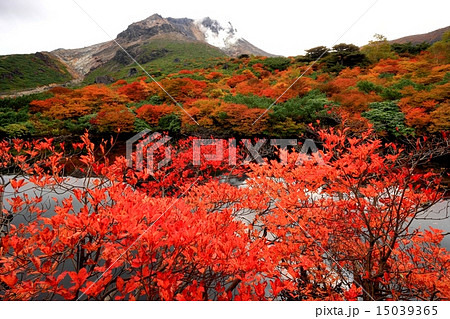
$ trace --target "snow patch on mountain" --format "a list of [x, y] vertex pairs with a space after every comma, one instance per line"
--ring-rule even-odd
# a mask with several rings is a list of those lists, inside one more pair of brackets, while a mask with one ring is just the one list
[[212, 20], [212, 19], [208, 17], [199, 20], [193, 21], [204, 35], [206, 42], [214, 46], [218, 47], [222, 49], [228, 48], [236, 43], [240, 38], [237, 31], [229, 21], [227, 24], [222, 24], [216, 20]]

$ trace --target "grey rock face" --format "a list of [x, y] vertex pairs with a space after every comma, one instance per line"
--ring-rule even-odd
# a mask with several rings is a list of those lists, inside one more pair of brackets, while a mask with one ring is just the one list
[[99, 84], [111, 84], [115, 82], [115, 79], [110, 76], [106, 75], [104, 76], [100, 76], [96, 77], [94, 83]]

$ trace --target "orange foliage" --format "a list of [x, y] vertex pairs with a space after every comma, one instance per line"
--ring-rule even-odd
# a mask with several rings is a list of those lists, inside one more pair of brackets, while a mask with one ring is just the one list
[[127, 84], [129, 83], [125, 80], [123, 79], [119, 79], [121, 80], [117, 80], [114, 84], [113, 82], [112, 86], [122, 86]]
[[[256, 108], [250, 109], [246, 105], [227, 103], [222, 103], [222, 105], [212, 114], [215, 118], [221, 128], [225, 128], [230, 127], [233, 132], [242, 135], [252, 135], [261, 134], [267, 126], [268, 113], [263, 114], [265, 110]], [[262, 115], [263, 115], [254, 125], [253, 123]]]
[[339, 77], [344, 78], [354, 78], [360, 75], [361, 74], [361, 70], [360, 67], [355, 67], [353, 68], [346, 68], [342, 70], [339, 74]]
[[358, 89], [353, 89], [346, 92], [333, 94], [331, 98], [334, 101], [340, 104], [342, 108], [343, 108], [350, 112], [357, 113], [363, 112], [367, 110], [369, 103], [374, 102], [381, 101], [381, 99], [376, 93], [372, 92], [370, 94], [366, 94], [357, 90]]
[[[245, 129], [250, 136], [264, 131], [265, 124], [257, 129], [247, 123], [260, 112], [241, 105], [228, 105], [220, 100], [226, 96], [238, 94], [268, 97], [280, 103], [296, 97], [301, 97], [313, 89], [326, 93], [327, 98], [341, 105], [334, 109], [338, 118], [342, 118], [355, 129], [367, 122], [359, 115], [368, 109], [369, 104], [376, 101], [399, 99], [398, 104], [406, 119], [406, 124], [415, 128], [420, 134], [438, 130], [447, 130], [447, 110], [450, 97], [450, 83], [448, 79], [450, 64], [440, 60], [430, 51], [409, 57], [405, 56], [383, 59], [369, 66], [343, 69], [338, 75], [326, 72], [326, 64], [317, 64], [311, 69], [302, 62], [293, 62], [292, 67], [282, 71], [269, 72], [260, 61], [265, 58], [244, 58], [226, 61], [226, 65], [235, 64], [224, 73], [225, 63], [219, 63], [213, 67], [195, 70], [181, 70], [170, 75], [160, 82], [161, 87], [155, 82], [147, 83], [145, 77], [129, 84], [124, 80], [119, 80], [110, 87], [102, 85], [93, 85], [78, 89], [58, 87], [50, 90], [54, 97], [41, 101], [33, 101], [29, 110], [55, 120], [73, 120], [81, 116], [98, 113], [104, 105], [125, 105], [129, 102], [140, 102], [157, 95], [165, 104], [164, 106], [146, 105], [138, 111], [138, 116], [155, 127], [161, 117], [174, 111], [167, 105], [174, 104], [173, 99], [189, 111], [208, 130], [217, 127], [219, 131], [245, 135]], [[371, 82], [360, 88], [366, 92], [372, 83], [374, 92], [368, 94], [358, 91], [357, 84], [362, 81]], [[185, 119], [186, 115], [181, 112], [185, 128], [192, 124], [192, 120]], [[298, 132], [305, 123], [297, 123], [298, 127], [292, 127], [292, 133]], [[191, 75], [205, 77], [204, 81], [190, 79]], [[273, 123], [274, 126], [282, 127], [284, 123]], [[334, 119], [328, 125], [335, 125]], [[205, 102], [206, 97], [212, 101]], [[172, 96], [167, 95], [164, 89]]]
[[[246, 106], [241, 104], [227, 103], [217, 99], [210, 99], [208, 100], [198, 100], [192, 103], [190, 107], [186, 111], [203, 127], [213, 129], [220, 132], [227, 133], [235, 133], [241, 135], [250, 135], [261, 134], [267, 127], [268, 113], [264, 114], [253, 126], [253, 124], [263, 113], [264, 109], [251, 109]], [[185, 127], [192, 125], [192, 121], [186, 114], [182, 114], [182, 122]]]
[[180, 74], [194, 74], [194, 71], [190, 70], [181, 70], [177, 73]]
[[232, 88], [236, 87], [237, 84], [255, 77], [253, 73], [249, 70], [245, 70], [242, 74], [232, 76], [231, 78], [226, 81], [227, 85]]
[[252, 94], [260, 96], [265, 96], [270, 97], [267, 93], [272, 93], [270, 95], [276, 94], [274, 90], [270, 88], [269, 84], [267, 80], [260, 80], [256, 78], [251, 78], [251, 79], [237, 83], [235, 86], [235, 90], [234, 92], [246, 95]]
[[416, 128], [421, 129], [425, 127], [430, 124], [431, 120], [431, 117], [429, 113], [423, 108], [414, 108], [407, 110], [402, 110], [405, 115], [406, 123], [410, 126]]
[[355, 86], [357, 82], [357, 78], [354, 78], [338, 77], [320, 86], [320, 89], [327, 93], [332, 94], [340, 93], [346, 90], [351, 87]]
[[91, 123], [97, 125], [99, 132], [131, 132], [134, 130], [134, 126], [135, 116], [126, 106], [118, 104], [104, 104], [100, 109], [100, 110], [95, 118], [91, 120]]
[[435, 110], [431, 112], [431, 116], [433, 124], [433, 126], [430, 131], [432, 132], [445, 131], [449, 131], [450, 127], [450, 104], [448, 101], [439, 105]]
[[91, 85], [79, 89], [71, 90], [58, 90], [56, 96], [42, 101], [33, 101], [30, 103], [32, 112], [40, 112], [45, 116], [55, 119], [64, 119], [75, 118], [97, 112], [103, 104], [124, 103], [128, 101], [125, 97], [119, 95], [114, 91], [103, 85]]
[[136, 111], [137, 113], [137, 117], [144, 120], [145, 121], [152, 126], [155, 127], [158, 125], [159, 119], [165, 115], [167, 115], [175, 111], [175, 108], [172, 106], [164, 104], [160, 105], [151, 105], [147, 104], [142, 106]]
[[223, 76], [222, 73], [218, 72], [211, 72], [204, 77], [209, 80], [221, 78]]
[[[161, 81], [161, 84], [170, 95], [178, 102], [183, 102], [195, 99], [204, 97], [205, 91], [206, 93], [207, 84], [206, 82], [192, 79], [188, 78], [175, 78], [173, 79], [165, 79]], [[161, 99], [167, 102], [173, 102], [171, 98], [164, 92], [160, 90], [158, 94]]]
[[55, 95], [66, 95], [70, 94], [71, 90], [71, 89], [64, 87], [59, 86], [50, 89], [49, 92], [53, 93]]
[[30, 111], [34, 113], [45, 113], [49, 111], [52, 107], [56, 107], [61, 108], [65, 103], [66, 105], [66, 100], [58, 97], [53, 97], [43, 100], [35, 100], [31, 102], [30, 103]]
[[122, 94], [128, 97], [131, 101], [135, 101], [135, 102], [144, 100], [153, 95], [156, 93], [155, 91], [150, 89], [148, 85], [143, 81], [136, 81], [129, 84], [126, 84], [118, 88], [117, 89], [117, 93]]
[[407, 72], [402, 66], [402, 65], [398, 60], [390, 59], [386, 59], [384, 60], [380, 60], [373, 68], [372, 66], [371, 72], [378, 74], [386, 73], [390, 73], [395, 75], [399, 74], [403, 74]]

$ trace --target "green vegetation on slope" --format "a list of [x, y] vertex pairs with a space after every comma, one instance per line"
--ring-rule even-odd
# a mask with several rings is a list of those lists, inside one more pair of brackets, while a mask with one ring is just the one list
[[[165, 91], [151, 79], [140, 78], [139, 69], [127, 56], [119, 53], [106, 65], [94, 72], [106, 71], [108, 66], [117, 75], [115, 84], [83, 85], [78, 88], [53, 88], [49, 91], [53, 96], [44, 100], [37, 96], [33, 102], [28, 99], [0, 99], [0, 136], [54, 136], [70, 134], [81, 134], [87, 129], [93, 134], [138, 132], [146, 128], [169, 132], [173, 135], [188, 134], [205, 137], [216, 136], [249, 137], [253, 136], [296, 137], [309, 132], [312, 126], [348, 128], [356, 132], [367, 130], [370, 123], [380, 135], [391, 141], [412, 135], [438, 134], [450, 128], [449, 96], [450, 66], [446, 55], [448, 42], [437, 42], [427, 50], [398, 53], [391, 49], [383, 52], [393, 57], [370, 63], [356, 45], [342, 43], [337, 45], [315, 63], [309, 56], [323, 53], [326, 48], [322, 46], [308, 50], [308, 55], [292, 58], [272, 58], [245, 56], [239, 58], [215, 57], [222, 54], [206, 44], [159, 39], [155, 41], [127, 48], [156, 78]], [[172, 96], [183, 108], [173, 105]], [[200, 125], [193, 125], [192, 118]], [[133, 67], [135, 72], [129, 76]]]
[[43, 100], [52, 97], [52, 93], [43, 93], [33, 94], [11, 98], [0, 98], [0, 135], [5, 134], [10, 137], [22, 137], [34, 134], [38, 134], [35, 129], [33, 123], [29, 121], [30, 117], [29, 112], [29, 105], [31, 101], [38, 100]]
[[[160, 78], [183, 69], [189, 70], [209, 67], [216, 64], [218, 59], [226, 57], [224, 53], [218, 49], [207, 44], [198, 42], [189, 42], [177, 40], [159, 39], [154, 39], [150, 42], [143, 45], [127, 47], [127, 50], [146, 71], [156, 78]], [[100, 76], [109, 75], [116, 79], [128, 78], [131, 80], [146, 74], [121, 50], [116, 53], [115, 57], [104, 65], [90, 72], [85, 78], [84, 83], [89, 84], [94, 82], [96, 77]], [[137, 69], [137, 74], [129, 77], [129, 73], [132, 68]]]
[[56, 59], [45, 53], [38, 52], [34, 54], [23, 54], [0, 56], [0, 93], [4, 93], [36, 87], [54, 83], [63, 83], [71, 80], [72, 77], [63, 64]]

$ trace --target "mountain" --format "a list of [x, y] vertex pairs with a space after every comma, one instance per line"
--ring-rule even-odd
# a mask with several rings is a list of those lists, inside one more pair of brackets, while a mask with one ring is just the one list
[[208, 18], [197, 20], [186, 18], [164, 18], [157, 13], [145, 19], [131, 24], [125, 30], [118, 34], [115, 40], [93, 45], [85, 48], [68, 50], [60, 49], [50, 52], [60, 59], [81, 77], [95, 70], [98, 75], [104, 73], [114, 73], [125, 66], [134, 62], [120, 48], [117, 44], [121, 46], [142, 65], [168, 56], [179, 61], [195, 58], [211, 58], [223, 56], [238, 56], [242, 54], [272, 56], [272, 55], [256, 47], [240, 36], [235, 28], [229, 23], [225, 26], [221, 25], [218, 21]]
[[448, 31], [450, 31], [450, 26], [435, 30], [434, 31], [422, 34], [412, 35], [389, 41], [391, 43], [397, 43], [402, 44], [410, 42], [413, 44], [417, 44], [425, 42], [432, 44], [436, 42], [441, 40], [444, 33]]
[[186, 18], [164, 18], [157, 14], [155, 14], [146, 19], [132, 24], [124, 31], [117, 36], [117, 41], [128, 43], [136, 41], [148, 40], [154, 37], [166, 35], [180, 40], [193, 41], [197, 41], [209, 44], [220, 49], [228, 56], [237, 56], [243, 54], [270, 56], [272, 55], [256, 47], [240, 36], [237, 31], [230, 22], [224, 26], [217, 21], [208, 17], [198, 20], [194, 20]]
[[105, 79], [120, 78], [143, 75], [134, 62], [119, 46], [121, 46], [152, 75], [164, 75], [180, 69], [200, 67], [209, 60], [230, 56], [234, 57], [244, 54], [263, 56], [274, 56], [255, 46], [240, 36], [236, 29], [229, 23], [224, 25], [208, 17], [198, 20], [186, 18], [164, 18], [157, 13], [143, 20], [133, 23], [117, 35], [116, 39], [82, 48], [74, 49], [59, 49], [49, 52], [39, 52], [35, 54], [0, 56], [0, 94], [10, 93], [39, 86], [60, 84], [68, 82], [80, 82], [91, 83], [101, 78]]

